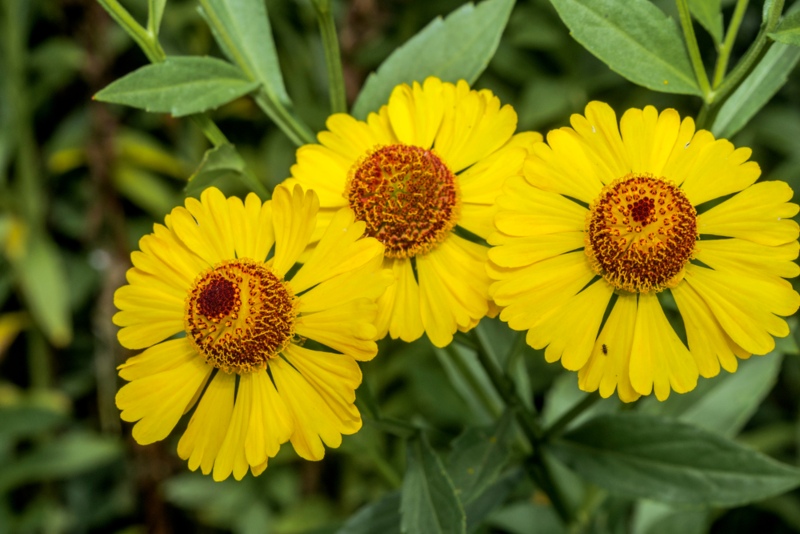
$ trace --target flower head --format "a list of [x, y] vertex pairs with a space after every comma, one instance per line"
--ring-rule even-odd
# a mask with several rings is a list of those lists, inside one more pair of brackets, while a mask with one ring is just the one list
[[495, 199], [505, 178], [519, 174], [526, 154], [525, 146], [542, 139], [537, 133], [513, 135], [518, 117], [510, 106], [501, 106], [498, 98], [489, 91], [474, 91], [463, 81], [453, 85], [430, 77], [422, 84], [396, 86], [387, 104], [363, 122], [341, 113], [328, 118], [326, 131], [319, 133], [319, 144], [300, 147], [289, 183], [319, 191], [321, 205], [318, 232], [322, 231], [328, 218], [340, 208], [350, 208], [356, 219], [366, 223], [366, 233], [382, 242], [386, 248], [384, 266], [395, 273], [397, 281], [378, 301], [378, 331], [410, 342], [425, 333], [436, 346], [447, 346], [456, 330], [467, 331], [491, 310], [488, 294], [489, 279], [484, 268], [487, 248], [468, 234], [484, 239], [492, 232]]
[[[353, 402], [362, 375], [356, 360], [369, 360], [376, 354], [375, 301], [392, 281], [391, 273], [380, 269], [384, 247], [374, 239], [362, 237], [366, 224], [354, 220], [350, 210], [342, 210], [329, 217], [330, 225], [302, 266], [287, 277], [315, 231], [318, 202], [315, 193], [279, 186], [272, 201], [262, 203], [253, 193], [243, 202], [237, 197], [225, 198], [217, 188], [206, 189], [199, 200], [188, 198], [185, 207], [177, 207], [140, 242], [141, 251], [132, 253], [133, 266], [127, 273], [128, 284], [116, 291], [115, 304], [120, 310], [112, 320], [121, 327], [118, 340], [129, 349], [147, 349], [119, 367], [121, 377], [129, 381], [115, 397], [123, 420], [134, 422], [133, 437], [142, 445], [166, 438], [183, 414], [197, 406], [178, 445], [178, 453], [190, 466], [221, 481], [231, 475], [240, 480], [249, 469], [259, 475], [283, 443], [290, 440], [299, 456], [315, 461], [324, 455], [324, 446], [339, 447], [342, 434], [352, 434], [361, 427], [361, 418]], [[314, 348], [303, 346], [306, 339], [315, 342]]]
[[[799, 212], [787, 183], [772, 181], [755, 183], [761, 173], [748, 148], [738, 148], [704, 130], [695, 131], [694, 122], [671, 109], [659, 113], [652, 107], [627, 110], [619, 124], [610, 106], [592, 101], [583, 115], [572, 115], [571, 126], [549, 132], [546, 143], [535, 144], [524, 166], [524, 178], [510, 178], [498, 200], [497, 232], [490, 237], [489, 272], [496, 281], [489, 292], [503, 310], [499, 316], [515, 330], [527, 330], [527, 343], [536, 348], [545, 348], [545, 358], [577, 372], [581, 389], [609, 397], [615, 390], [626, 403], [653, 392], [660, 401], [667, 398], [671, 390], [681, 393], [694, 389], [698, 376], [713, 377], [723, 368], [731, 373], [737, 369], [737, 359], [772, 351], [775, 336], [785, 337], [790, 331], [782, 316], [792, 315], [800, 304], [800, 297], [785, 278], [798, 276], [798, 224], [789, 219]], [[684, 338], [675, 331], [667, 316], [683, 326]]]

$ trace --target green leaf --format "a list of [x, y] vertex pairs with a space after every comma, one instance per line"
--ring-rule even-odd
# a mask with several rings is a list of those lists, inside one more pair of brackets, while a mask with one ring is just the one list
[[167, 0], [148, 0], [148, 30], [157, 36], [159, 32], [163, 15]]
[[147, 211], [156, 219], [161, 219], [177, 204], [177, 199], [172, 189], [160, 177], [145, 170], [124, 163], [118, 165], [112, 172], [112, 182], [117, 190], [135, 204]]
[[445, 81], [454, 82], [463, 79], [472, 84], [485, 69], [495, 52], [514, 5], [514, 0], [486, 0], [477, 6], [465, 4], [443, 20], [439, 17], [435, 19], [385, 60], [375, 73], [371, 73], [354, 104], [352, 113], [356, 118], [363, 119], [371, 112], [377, 112], [382, 104], [386, 104], [393, 88], [401, 83], [421, 82], [429, 76], [436, 76]]
[[53, 429], [69, 420], [65, 414], [57, 411], [34, 406], [17, 405], [13, 406], [0, 407], [0, 436], [16, 439], [33, 436], [42, 432]]
[[454, 486], [441, 461], [429, 444], [426, 437], [422, 436], [411, 440], [407, 443], [407, 468], [401, 491], [401, 531], [412, 534], [421, 533], [429, 534], [466, 533], [466, 518], [464, 510], [455, 492]]
[[662, 403], [650, 397], [639, 404], [643, 413], [672, 417], [727, 437], [733, 437], [738, 434], [774, 386], [784, 357], [781, 351], [774, 351], [767, 356], [755, 356], [739, 362], [740, 369], [731, 375], [721, 370], [722, 375], [711, 379], [699, 381], [696, 389], [683, 395], [674, 395]]
[[284, 83], [271, 30], [264, 0], [200, 0], [201, 12], [206, 19], [221, 49], [229, 59], [240, 67], [248, 79], [261, 82], [270, 99], [288, 106], [290, 102]]
[[575, 39], [612, 69], [630, 81], [656, 91], [674, 93], [701, 95], [691, 67], [681, 34], [674, 21], [647, 0], [631, 0], [624, 2], [616, 0], [552, 0], [553, 5]]
[[117, 439], [82, 433], [75, 433], [44, 443], [5, 467], [0, 473], [0, 492], [29, 482], [71, 477], [97, 468], [107, 464], [120, 457], [123, 451]]
[[689, 8], [692, 14], [697, 20], [709, 33], [717, 44], [721, 43], [723, 39], [723, 23], [720, 0], [688, 0]]
[[552, 452], [590, 482], [616, 493], [634, 498], [647, 498], [659, 501], [728, 507], [746, 504], [782, 493], [800, 485], [800, 471], [712, 433], [678, 421], [639, 414], [602, 415], [564, 435], [563, 439], [549, 446]]
[[508, 497], [511, 493], [525, 477], [521, 468], [517, 468], [510, 471], [501, 477], [495, 483], [491, 485], [480, 495], [464, 506], [467, 519], [467, 533], [471, 534], [479, 530], [487, 517], [506, 501]]
[[239, 178], [243, 176], [246, 165], [234, 146], [230, 144], [224, 144], [206, 151], [198, 168], [190, 178], [185, 190], [187, 196], [199, 196], [204, 189], [213, 185], [226, 177], [233, 176]]
[[467, 428], [460, 436], [453, 441], [452, 449], [447, 462], [447, 470], [452, 479], [455, 489], [460, 501], [465, 505], [476, 499], [491, 485], [496, 481], [502, 469], [506, 465], [509, 455], [510, 440], [512, 435], [513, 413], [507, 409], [492, 429], [477, 427]]
[[436, 348], [435, 353], [447, 376], [453, 388], [457, 391], [479, 423], [490, 424], [502, 411], [502, 401], [485, 371], [478, 361], [476, 353], [472, 350], [457, 343], [453, 343], [445, 349]]
[[169, 113], [177, 117], [197, 113], [216, 108], [253, 91], [259, 86], [258, 82], [249, 80], [238, 68], [224, 61], [210, 57], [169, 57], [163, 62], [145, 66], [112, 83], [95, 95], [95, 99], [106, 102], [126, 105], [152, 112]]
[[773, 40], [790, 45], [800, 46], [800, 10], [795, 10], [784, 17], [774, 32], [768, 34]]
[[502, 509], [490, 517], [489, 524], [511, 534], [561, 534], [566, 533], [566, 529], [556, 513], [552, 505], [534, 502], [528, 501], [514, 503]]
[[65, 274], [64, 266], [57, 247], [50, 237], [43, 233], [33, 233], [26, 244], [26, 249], [22, 256], [14, 261], [15, 275], [32, 316], [50, 342], [57, 347], [63, 347], [70, 343], [72, 336], [71, 311], [69, 305], [69, 283]]
[[348, 519], [337, 532], [341, 534], [371, 534], [375, 533], [386, 534], [400, 534], [400, 508], [401, 496], [398, 490], [385, 495], [379, 499], [364, 506]]
[[739, 131], [772, 97], [786, 82], [789, 74], [794, 68], [800, 58], [800, 48], [775, 42], [749, 75], [728, 98], [720, 108], [714, 120], [711, 130], [717, 137], [729, 138]]
[[632, 524], [632, 530], [634, 534], [702, 534], [707, 532], [707, 526], [710, 522], [709, 513], [707, 509], [694, 506], [685, 506], [677, 507], [657, 502], [646, 500], [640, 500], [636, 506]]

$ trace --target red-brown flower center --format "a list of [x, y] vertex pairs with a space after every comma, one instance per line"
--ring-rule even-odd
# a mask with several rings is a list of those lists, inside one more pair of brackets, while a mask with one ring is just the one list
[[366, 222], [367, 227], [366, 234], [381, 241], [386, 247], [385, 256], [395, 258], [408, 258], [429, 252], [445, 239], [450, 231], [455, 227], [460, 209], [459, 194], [455, 175], [433, 151], [414, 146], [398, 144], [381, 147], [371, 152], [353, 166], [346, 186], [345, 195], [358, 220]]
[[188, 339], [205, 358], [209, 364], [226, 372], [242, 374], [264, 369], [268, 360], [275, 357], [293, 337], [296, 313], [295, 300], [290, 288], [275, 275], [267, 266], [251, 260], [240, 259], [223, 262], [198, 276], [186, 299], [185, 310], [185, 327]]
[[685, 264], [691, 259], [697, 237], [696, 211], [683, 192], [674, 184], [648, 174], [631, 174], [615, 181], [605, 187], [590, 207], [586, 225], [586, 253], [595, 271], [618, 289], [638, 293], [658, 292], [666, 288], [675, 287], [683, 277]]

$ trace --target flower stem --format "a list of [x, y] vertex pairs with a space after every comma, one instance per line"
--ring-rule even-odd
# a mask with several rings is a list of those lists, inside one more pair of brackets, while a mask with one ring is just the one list
[[449, 356], [450, 360], [467, 383], [472, 391], [478, 396], [480, 403], [492, 418], [496, 419], [502, 414], [502, 408], [498, 404], [497, 400], [491, 396], [490, 392], [486, 388], [476, 377], [465, 360], [465, 356], [452, 342], [444, 350]]
[[[117, 0], [98, 0], [98, 2], [109, 14], [135, 41], [151, 63], [160, 63], [166, 59], [166, 55], [157, 38], [154, 28], [150, 30], [145, 30]], [[206, 113], [191, 115], [192, 121], [199, 127], [209, 141], [216, 147], [229, 142], [227, 138]]]
[[532, 449], [531, 455], [524, 465], [529, 476], [548, 496], [559, 516], [566, 525], [572, 521], [572, 514], [563, 495], [551, 473], [546, 461], [542, 447], [542, 431], [535, 417], [526, 407], [517, 393], [514, 382], [501, 370], [498, 364], [490, 355], [491, 351], [484, 342], [481, 336], [476, 334], [473, 329], [473, 337], [475, 341], [478, 358], [501, 397], [509, 407], [514, 410], [518, 422]]
[[710, 101], [713, 97], [707, 74], [702, 59], [694, 30], [690, 11], [687, 0], [676, 0], [680, 20], [693, 69], [698, 83], [703, 94], [703, 98], [706, 102]]
[[600, 395], [596, 391], [587, 395], [566, 412], [549, 427], [545, 431], [542, 438], [546, 441], [558, 436], [572, 421], [601, 399]]
[[332, 113], [347, 113], [347, 106], [342, 65], [338, 38], [330, 0], [314, 0], [313, 3], [320, 28], [325, 55], [328, 75], [330, 100]]
[[737, 2], [724, 39], [719, 50], [719, 54], [717, 60], [713, 80], [713, 89], [717, 89], [722, 82], [726, 73], [731, 52], [749, 2], [749, 0], [737, 0]]
[[741, 81], [749, 74], [761, 56], [768, 41], [768, 34], [772, 32], [777, 26], [780, 19], [784, 4], [784, 0], [774, 0], [770, 7], [766, 17], [755, 40], [742, 58], [730, 74], [720, 84], [714, 95], [713, 101], [718, 101], [724, 98], [729, 93], [738, 86]]

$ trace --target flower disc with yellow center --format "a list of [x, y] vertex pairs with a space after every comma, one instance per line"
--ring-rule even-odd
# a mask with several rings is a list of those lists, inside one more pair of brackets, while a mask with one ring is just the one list
[[695, 209], [682, 191], [674, 184], [647, 174], [632, 174], [614, 181], [603, 189], [599, 197], [593, 202], [587, 217], [586, 253], [595, 271], [617, 289], [635, 293], [658, 292], [666, 288], [675, 287], [682, 278], [685, 266], [692, 256], [698, 234]]
[[289, 287], [284, 283], [265, 265], [247, 259], [237, 259], [223, 262], [198, 276], [186, 300], [185, 309], [185, 326], [188, 338], [209, 364], [228, 373], [244, 374], [265, 369], [268, 360], [274, 358], [284, 348], [294, 335], [296, 313], [294, 297]]
[[357, 219], [366, 222], [367, 227], [366, 234], [381, 241], [386, 247], [385, 256], [393, 258], [408, 258], [428, 252], [445, 239], [457, 223], [459, 208], [459, 195], [455, 175], [434, 152], [420, 147], [400, 144], [379, 147], [356, 163], [351, 170], [344, 194]]

